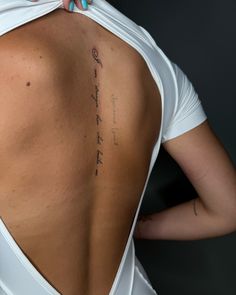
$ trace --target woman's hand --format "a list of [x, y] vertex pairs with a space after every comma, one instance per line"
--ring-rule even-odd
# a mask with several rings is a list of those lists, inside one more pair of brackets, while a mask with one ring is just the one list
[[[92, 1], [94, 0], [63, 0], [63, 3], [66, 10], [72, 12], [74, 9], [75, 4], [80, 10], [86, 10], [88, 9], [88, 5], [92, 4]], [[32, 2], [37, 2], [40, 0], [29, 0]]]
[[64, 6], [66, 10], [72, 12], [74, 8], [75, 4], [80, 10], [86, 10], [88, 9], [88, 5], [92, 3], [92, 0], [63, 0]]

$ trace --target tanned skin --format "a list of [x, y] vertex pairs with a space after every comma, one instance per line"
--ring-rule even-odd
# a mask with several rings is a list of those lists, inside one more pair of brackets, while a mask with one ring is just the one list
[[58, 10], [12, 31], [0, 38], [0, 86], [1, 90], [0, 129], [1, 136], [0, 141], [1, 150], [0, 161], [0, 215], [12, 235], [31, 262], [46, 279], [63, 295], [107, 295], [111, 289], [127, 240], [134, 216], [146, 179], [153, 148], [158, 138], [161, 118], [161, 100], [159, 90], [145, 62], [138, 52], [119, 38], [86, 16], [79, 14], [71, 14], [63, 10]]

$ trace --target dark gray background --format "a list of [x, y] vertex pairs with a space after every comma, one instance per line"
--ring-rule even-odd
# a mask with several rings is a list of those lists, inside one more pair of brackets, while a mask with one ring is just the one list
[[[236, 0], [214, 1], [206, 0], [202, 1], [184, 0], [148, 0], [143, 2], [136, 0], [112, 0], [108, 1], [137, 23], [147, 29], [155, 39], [158, 45], [171, 60], [178, 64], [187, 75], [198, 93], [213, 129], [222, 142], [232, 159], [236, 164], [236, 140], [235, 123], [236, 99], [235, 77], [236, 61], [235, 57], [236, 49]], [[222, 237], [193, 241], [166, 241], [162, 240], [152, 241], [136, 241], [136, 253], [144, 266], [153, 284], [159, 295], [236, 295], [236, 232]], [[191, 185], [179, 168], [162, 149], [149, 182], [142, 207], [142, 213], [158, 211], [193, 198], [196, 194]]]

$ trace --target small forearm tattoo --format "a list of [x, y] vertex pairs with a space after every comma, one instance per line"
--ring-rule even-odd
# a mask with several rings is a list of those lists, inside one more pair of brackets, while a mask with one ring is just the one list
[[195, 216], [199, 215], [198, 214], [196, 208], [196, 199], [194, 199], [193, 202], [193, 208]]
[[148, 221], [153, 220], [151, 216], [149, 215], [143, 215], [139, 217], [138, 220], [139, 221], [144, 222]]

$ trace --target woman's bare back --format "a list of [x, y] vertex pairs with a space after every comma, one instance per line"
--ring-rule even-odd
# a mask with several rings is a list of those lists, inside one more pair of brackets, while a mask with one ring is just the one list
[[122, 256], [137, 205], [146, 179], [153, 147], [158, 137], [161, 117], [161, 103], [159, 91], [142, 57], [126, 43], [92, 20], [81, 14], [70, 14], [62, 10], [58, 10], [6, 34], [0, 40], [0, 61], [2, 70], [0, 74], [1, 103], [0, 116], [0, 164], [0, 215], [18, 244], [41, 274], [63, 295], [94, 294], [105, 295], [109, 292]]

